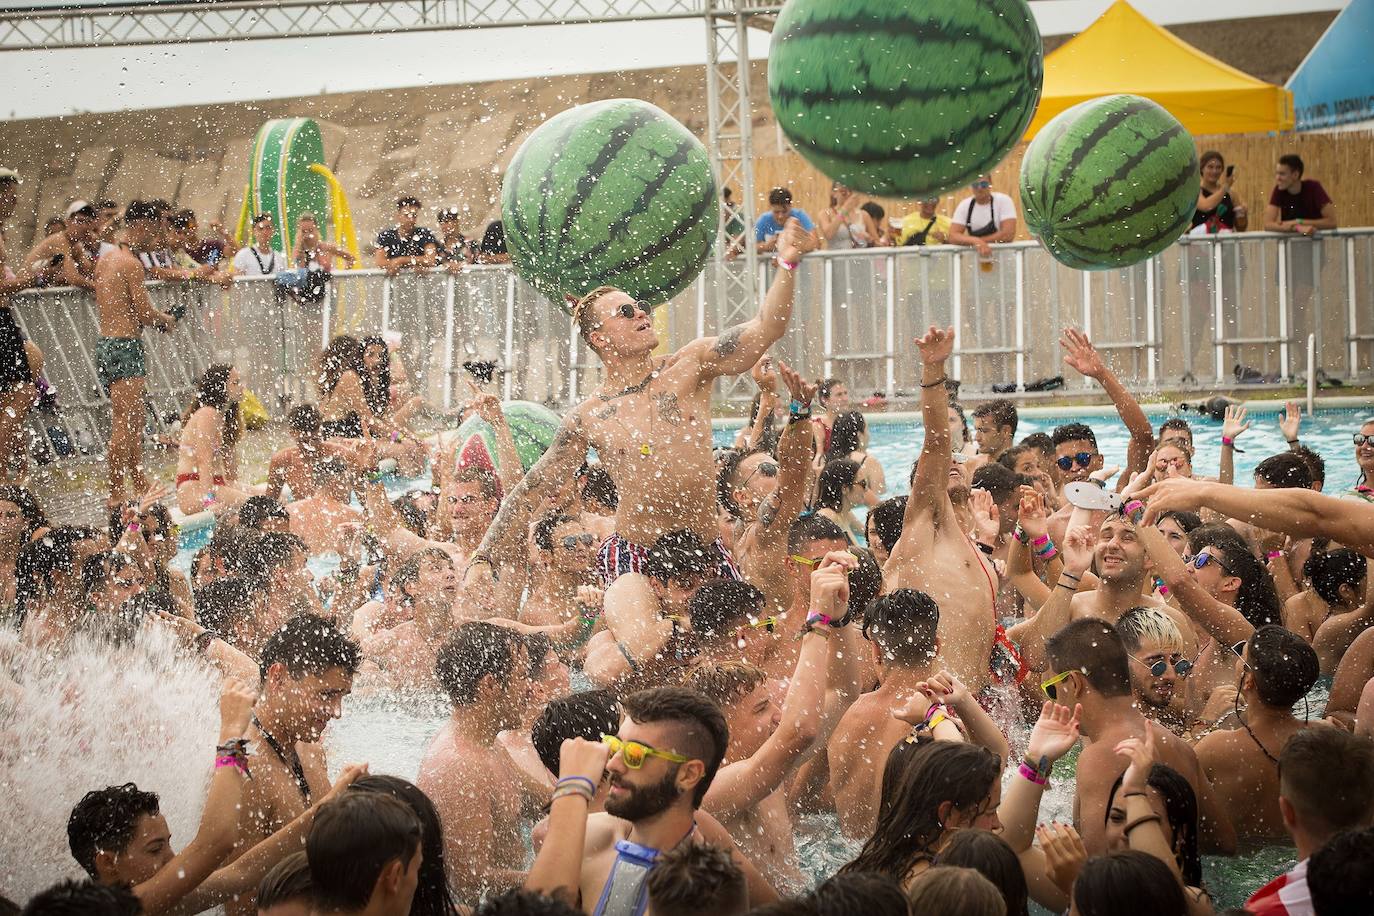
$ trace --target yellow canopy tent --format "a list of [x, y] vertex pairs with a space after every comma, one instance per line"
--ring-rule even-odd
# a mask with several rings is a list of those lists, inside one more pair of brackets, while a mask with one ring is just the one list
[[1120, 92], [1146, 97], [1166, 108], [1194, 135], [1291, 130], [1294, 126], [1292, 94], [1287, 89], [1261, 81], [1207, 55], [1150, 21], [1124, 0], [1118, 0], [1091, 25], [1045, 58], [1043, 98], [1025, 136], [1027, 140], [1057, 114], [1083, 101]]

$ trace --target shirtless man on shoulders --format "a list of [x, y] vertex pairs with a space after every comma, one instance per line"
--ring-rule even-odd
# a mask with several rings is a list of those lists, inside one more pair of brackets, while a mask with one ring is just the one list
[[[292, 821], [330, 790], [322, 735], [330, 721], [340, 716], [342, 700], [351, 690], [353, 677], [359, 665], [359, 647], [325, 619], [304, 613], [293, 618], [267, 640], [261, 655], [262, 693], [254, 707], [249, 732], [252, 779], [244, 785], [235, 858]], [[229, 916], [246, 916], [255, 912], [251, 899], [225, 904]]]
[[391, 589], [408, 612], [408, 618], [392, 627], [378, 631], [363, 641], [362, 646], [365, 657], [364, 676], [375, 672], [378, 684], [393, 688], [433, 688], [435, 666], [440, 649], [453, 627], [452, 609], [457, 593], [457, 579], [451, 558], [444, 551], [432, 548], [410, 556], [399, 565], [391, 580]]
[[475, 903], [485, 894], [498, 894], [523, 883], [524, 843], [521, 834], [522, 782], [506, 751], [497, 742], [499, 732], [518, 726], [529, 687], [529, 662], [524, 641], [510, 629], [477, 620], [460, 626], [440, 650], [434, 673], [453, 704], [451, 716], [425, 750], [416, 784], [432, 799], [442, 822], [449, 882], [459, 899]]
[[623, 573], [641, 570], [649, 546], [671, 530], [688, 529], [713, 549], [722, 575], [739, 578], [733, 559], [717, 541], [710, 401], [715, 378], [747, 372], [785, 332], [791, 316], [797, 267], [804, 254], [815, 247], [814, 237], [791, 219], [779, 240], [779, 270], [757, 316], [714, 337], [699, 338], [668, 358], [652, 356], [660, 342], [646, 303], [637, 302], [621, 290], [603, 286], [580, 298], [572, 309], [581, 335], [606, 369], [601, 389], [566, 416], [552, 446], [504, 501], [479, 550], [468, 575], [490, 575], [524, 530], [512, 524], [542, 500], [544, 491], [571, 478], [592, 446], [618, 488], [617, 533], [599, 549], [599, 575], [607, 586]]
[[146, 274], [138, 255], [157, 247], [160, 229], [158, 209], [145, 202], [134, 201], [125, 209], [123, 241], [98, 260], [95, 277], [100, 335], [96, 343], [95, 359], [99, 378], [109, 396], [112, 408], [111, 436], [107, 456], [109, 476], [109, 505], [116, 505], [124, 500], [124, 481], [127, 476], [134, 494], [148, 490], [148, 481], [142, 466], [142, 423], [147, 366], [141, 331], [150, 325], [170, 334], [177, 322], [177, 317], [154, 308], [144, 286]]

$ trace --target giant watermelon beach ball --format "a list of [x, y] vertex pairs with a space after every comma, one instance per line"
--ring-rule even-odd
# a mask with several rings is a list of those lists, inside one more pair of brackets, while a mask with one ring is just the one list
[[1143, 261], [1168, 248], [1188, 228], [1197, 203], [1200, 184], [1198, 158], [1193, 138], [1169, 112], [1149, 99], [1122, 94], [1085, 101], [1057, 115], [1036, 136], [1026, 150], [1021, 169], [1021, 198], [1027, 225], [1057, 260], [1073, 268], [1088, 270], [1118, 268]]
[[701, 272], [717, 235], [717, 191], [706, 148], [682, 125], [653, 104], [633, 99], [615, 99], [573, 107], [542, 124], [520, 146], [507, 170], [502, 187], [502, 215], [508, 250], [517, 273], [567, 311], [566, 296], [579, 297], [601, 285], [617, 286], [635, 298], [659, 305], [685, 289]]
[[[561, 419], [548, 408], [534, 402], [514, 400], [503, 402], [502, 409], [510, 428], [523, 469], [527, 472], [553, 443]], [[493, 471], [499, 470], [500, 465], [495, 433], [486, 421], [474, 414], [464, 421], [453, 434], [457, 441], [456, 456], [456, 469], [472, 466], [482, 467]]]
[[1042, 40], [1026, 0], [788, 0], [772, 32], [768, 75], [770, 98], [777, 121], [797, 151], [828, 176], [857, 191], [892, 196], [929, 197], [960, 186], [993, 168], [1022, 136], [1035, 111], [1042, 88]]

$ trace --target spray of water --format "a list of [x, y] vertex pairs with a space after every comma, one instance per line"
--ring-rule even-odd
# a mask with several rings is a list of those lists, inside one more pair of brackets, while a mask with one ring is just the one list
[[0, 695], [0, 887], [14, 899], [23, 900], [64, 877], [84, 877], [69, 853], [65, 826], [72, 807], [88, 790], [131, 781], [161, 796], [161, 810], [169, 822], [175, 847], [179, 848], [194, 836], [206, 794], [218, 731], [217, 678], [203, 663], [178, 651], [165, 633], [145, 633], [133, 645], [118, 647], [81, 638], [56, 658], [29, 651], [9, 632], [0, 636], [0, 659], [21, 692], [18, 696]]

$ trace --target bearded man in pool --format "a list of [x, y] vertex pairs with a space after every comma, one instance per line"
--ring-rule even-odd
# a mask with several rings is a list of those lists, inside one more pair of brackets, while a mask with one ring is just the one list
[[791, 317], [797, 269], [803, 256], [815, 247], [814, 237], [792, 218], [779, 239], [776, 276], [756, 317], [717, 336], [697, 339], [668, 357], [653, 356], [660, 343], [650, 315], [650, 306], [613, 287], [599, 287], [578, 300], [572, 309], [580, 334], [604, 365], [604, 382], [594, 395], [568, 413], [548, 451], [506, 498], [474, 556], [465, 583], [469, 587], [500, 575], [499, 567], [516, 559], [528, 516], [550, 490], [570, 479], [593, 446], [620, 493], [615, 534], [600, 547], [597, 570], [604, 586], [624, 573], [641, 571], [648, 547], [669, 531], [687, 529], [714, 549], [722, 576], [740, 577], [728, 550], [718, 540], [710, 400], [715, 378], [748, 372], [768, 348], [783, 336]]

